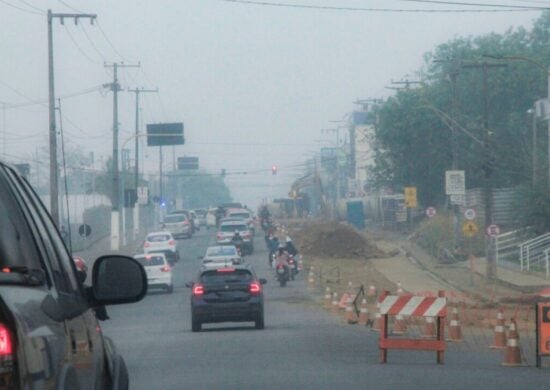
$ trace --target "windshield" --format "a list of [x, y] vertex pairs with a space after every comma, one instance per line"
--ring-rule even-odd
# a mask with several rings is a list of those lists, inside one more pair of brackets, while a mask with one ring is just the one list
[[223, 225], [220, 227], [220, 231], [225, 233], [228, 232], [233, 232], [237, 231], [241, 232], [247, 230], [247, 229], [246, 225]]
[[208, 248], [206, 254], [207, 257], [228, 256], [235, 256], [237, 255], [236, 248], [231, 246], [224, 246], [220, 247]]
[[231, 213], [227, 215], [229, 216], [227, 217], [238, 218], [243, 218], [245, 219], [250, 218], [250, 214], [248, 213]]
[[136, 257], [136, 260], [142, 265], [146, 267], [151, 266], [153, 266], [164, 265], [165, 263], [164, 257], [160, 256], [150, 255], [151, 256], [140, 257]]
[[218, 270], [204, 272], [200, 277], [200, 281], [206, 285], [211, 284], [234, 283], [245, 283], [251, 281], [253, 277], [249, 270], [237, 270], [226, 272], [222, 267], [222, 271]]
[[167, 241], [171, 239], [171, 236], [169, 235], [163, 234], [159, 234], [157, 235], [151, 235], [147, 237], [147, 241], [152, 242], [160, 242]]
[[184, 216], [186, 215], [168, 215], [170, 216], [166, 216], [164, 220], [164, 223], [177, 223], [186, 221], [188, 219]]

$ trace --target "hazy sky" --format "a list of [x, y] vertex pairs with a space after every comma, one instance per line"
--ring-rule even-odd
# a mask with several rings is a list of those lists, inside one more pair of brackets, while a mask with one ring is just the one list
[[[330, 120], [339, 119], [352, 110], [356, 99], [384, 97], [393, 92], [385, 88], [393, 81], [413, 74], [421, 67], [423, 54], [453, 37], [504, 31], [512, 26], [529, 26], [540, 12], [470, 13], [466, 14], [362, 12], [271, 7], [214, 0], [1, 0], [0, 5], [2, 36], [0, 43], [0, 101], [7, 104], [5, 123], [7, 161], [19, 162], [47, 143], [48, 113], [46, 104], [11, 108], [11, 104], [39, 101], [47, 103], [47, 27], [45, 10], [51, 8], [53, 12], [75, 12], [66, 6], [99, 16], [95, 26], [82, 19], [77, 26], [70, 20], [54, 22], [54, 39], [56, 94], [61, 97], [94, 88], [94, 92], [62, 99], [63, 124], [68, 147], [96, 153], [98, 168], [100, 156], [109, 156], [112, 149], [112, 94], [99, 87], [112, 80], [112, 70], [103, 67], [103, 62], [122, 61], [128, 64], [140, 62], [141, 68], [120, 69], [121, 87], [159, 88], [159, 94], [142, 94], [142, 123], [184, 121], [187, 145], [176, 148], [176, 155], [199, 156], [201, 166], [212, 171], [267, 171], [241, 176], [227, 176], [234, 198], [253, 204], [273, 191], [285, 195], [292, 178], [301, 173], [298, 165], [328, 140], [334, 136], [320, 133], [320, 129], [334, 127]], [[449, 9], [453, 7], [394, 0], [373, 1], [363, 0], [271, 0], [280, 3], [352, 7], [419, 9]], [[123, 91], [120, 95], [121, 144], [134, 132], [134, 95]], [[156, 172], [158, 165], [158, 150], [150, 148], [145, 152], [146, 172]], [[484, 1], [492, 4], [541, 5], [535, 1]], [[279, 174], [274, 178], [269, 171], [273, 164], [279, 165]], [[172, 153], [168, 151], [166, 167], [171, 167]]]

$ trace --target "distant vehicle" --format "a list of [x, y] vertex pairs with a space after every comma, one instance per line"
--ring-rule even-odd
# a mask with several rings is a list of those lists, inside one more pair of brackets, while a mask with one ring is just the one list
[[195, 226], [195, 220], [193, 217], [193, 216], [189, 210], [175, 210], [170, 212], [169, 211], [168, 215], [179, 215], [184, 214], [190, 222], [192, 226], [192, 232], [194, 233], [197, 229]]
[[184, 236], [184, 237], [191, 238], [193, 233], [192, 228], [192, 224], [184, 213], [180, 214], [168, 214], [164, 219], [161, 225], [163, 228], [169, 232], [176, 238]]
[[195, 209], [194, 211], [197, 217], [199, 226], [206, 226], [206, 218], [208, 210], [204, 209]]
[[207, 213], [206, 216], [206, 225], [207, 229], [214, 228], [216, 227], [216, 212], [217, 208], [209, 208]]
[[129, 375], [124, 361], [111, 339], [104, 334], [98, 321], [107, 319], [105, 305], [136, 302], [142, 299], [147, 291], [146, 275], [142, 266], [135, 260], [129, 257], [117, 255], [102, 256], [95, 260], [91, 276], [92, 286], [84, 285], [79, 278], [75, 262], [69, 254], [60, 234], [47, 210], [28, 182], [13, 168], [0, 162], [0, 268], [0, 389], [129, 389]]
[[239, 208], [235, 208], [237, 209], [228, 209], [226, 212], [226, 218], [241, 218], [245, 220], [248, 226], [253, 233], [255, 232], [254, 219], [254, 217], [251, 211], [247, 209]]
[[170, 232], [160, 231], [162, 232], [157, 232], [149, 233], [146, 238], [143, 245], [143, 249], [145, 254], [154, 253], [162, 253], [165, 255], [169, 262], [173, 263], [179, 260], [179, 253], [177, 249], [176, 241]]
[[151, 253], [149, 254], [142, 254], [134, 256], [134, 257], [144, 268], [146, 272], [149, 288], [163, 288], [169, 293], [173, 293], [173, 281], [172, 268], [163, 253]]
[[232, 220], [221, 222], [219, 229], [217, 233], [217, 243], [222, 245], [225, 244], [231, 244], [231, 241], [236, 231], [238, 231], [243, 240], [243, 254], [252, 254], [254, 249], [253, 239], [253, 235], [245, 220], [238, 219], [236, 220]]
[[254, 321], [256, 329], [264, 329], [264, 301], [262, 285], [266, 283], [266, 279], [258, 279], [255, 274], [253, 268], [247, 265], [234, 266], [214, 269], [202, 268], [195, 282], [186, 283], [186, 286], [192, 289], [191, 300], [191, 327], [193, 332], [200, 332], [203, 323]]
[[211, 265], [237, 265], [242, 263], [242, 259], [238, 252], [236, 247], [232, 245], [220, 245], [218, 246], [211, 246], [206, 249], [205, 255], [201, 257], [203, 265]]

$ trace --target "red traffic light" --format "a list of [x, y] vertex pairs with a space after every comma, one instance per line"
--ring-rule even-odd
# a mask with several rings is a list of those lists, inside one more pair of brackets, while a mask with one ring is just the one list
[[272, 174], [275, 175], [277, 174], [277, 166], [275, 165], [273, 165], [271, 169], [272, 170]]

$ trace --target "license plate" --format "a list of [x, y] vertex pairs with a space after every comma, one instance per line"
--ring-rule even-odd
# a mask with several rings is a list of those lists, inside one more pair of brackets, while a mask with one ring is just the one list
[[285, 272], [284, 268], [278, 268], [277, 271], [278, 274], [284, 274]]

